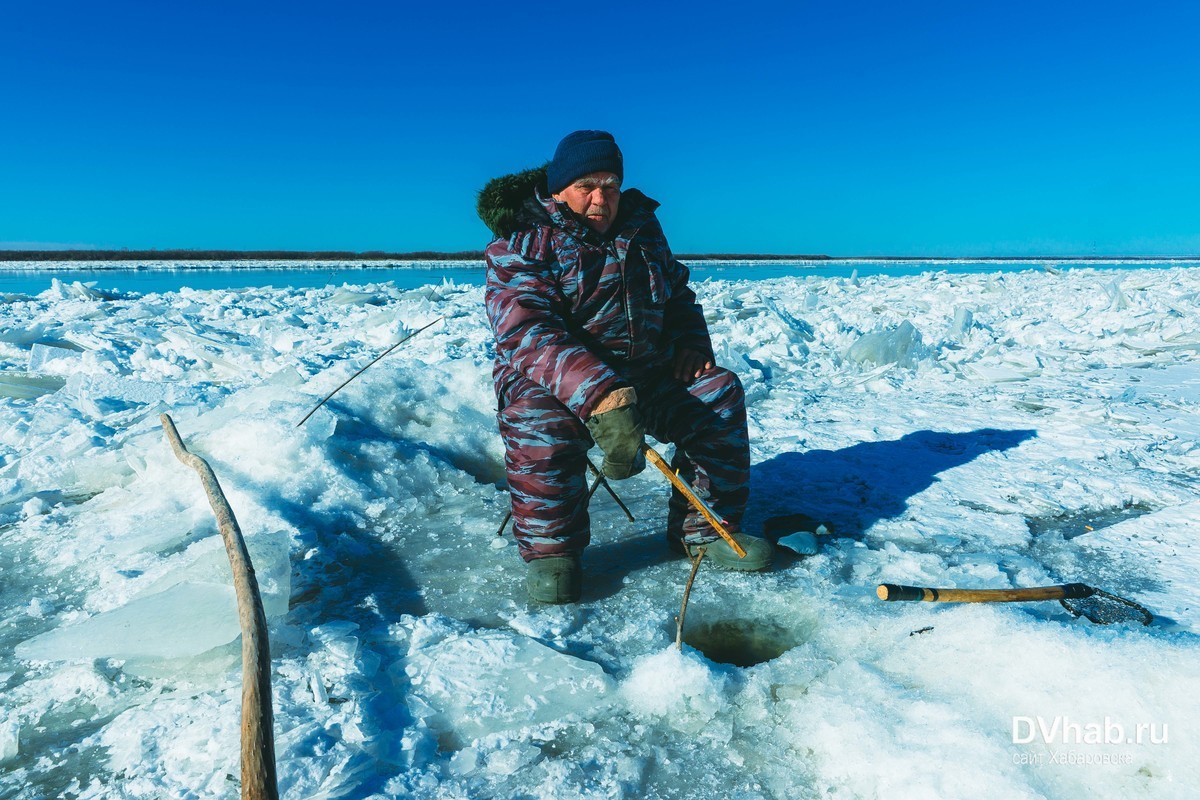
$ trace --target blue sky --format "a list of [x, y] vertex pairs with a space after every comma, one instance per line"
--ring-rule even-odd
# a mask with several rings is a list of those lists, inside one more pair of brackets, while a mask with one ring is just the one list
[[562, 134], [581, 127], [610, 129], [626, 153], [626, 182], [661, 201], [660, 217], [675, 250], [880, 255], [1147, 255], [1200, 253], [1200, 3], [863, 2], [698, 4], [436, 3], [70, 2], [10, 0], [0, 14], [0, 246], [68, 245], [141, 248], [481, 250], [489, 236], [474, 214], [474, 193], [491, 177], [544, 162]]

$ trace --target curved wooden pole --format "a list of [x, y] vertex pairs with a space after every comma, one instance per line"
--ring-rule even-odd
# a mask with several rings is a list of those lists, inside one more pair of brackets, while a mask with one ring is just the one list
[[242, 634], [243, 678], [241, 739], [241, 797], [245, 800], [279, 800], [273, 734], [273, 717], [270, 672], [271, 662], [266, 618], [249, 553], [237, 522], [213, 471], [206, 461], [186, 449], [170, 416], [164, 413], [159, 417], [177, 459], [198, 473], [215, 515], [231, 566]]
[[888, 584], [880, 584], [875, 592], [881, 600], [890, 601], [963, 602], [1015, 602], [1087, 598], [1096, 593], [1096, 589], [1081, 583], [1074, 583], [1053, 586], [1009, 589], [940, 589]]

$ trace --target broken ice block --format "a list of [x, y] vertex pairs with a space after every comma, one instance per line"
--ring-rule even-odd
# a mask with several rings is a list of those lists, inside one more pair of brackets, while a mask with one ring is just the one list
[[1120, 280], [1115, 280], [1104, 288], [1110, 300], [1109, 311], [1120, 311], [1129, 309], [1131, 304], [1128, 298], [1122, 289]]
[[483, 631], [467, 635], [455, 636], [410, 655], [406, 669], [415, 694], [437, 712], [427, 720], [440, 733], [455, 735], [464, 743], [497, 732], [550, 722], [574, 714], [590, 719], [609, 704], [614, 682], [597, 664], [558, 652], [527, 637], [501, 632]]
[[66, 391], [77, 398], [101, 398], [119, 400], [142, 404], [151, 404], [161, 402], [174, 402], [175, 388], [167, 383], [157, 383], [106, 374], [92, 374], [76, 373], [67, 378]]
[[771, 298], [764, 298], [763, 302], [785, 325], [790, 336], [798, 341], [812, 342], [815, 338], [815, 333], [812, 325], [803, 320], [797, 318], [789, 313]]
[[801, 555], [815, 555], [818, 551], [818, 541], [817, 537], [813, 532], [802, 531], [780, 538], [777, 544], [792, 550]]
[[67, 381], [63, 378], [56, 376], [44, 376], [13, 372], [2, 372], [0, 376], [0, 397], [7, 397], [15, 399], [33, 399], [43, 395], [55, 392], [62, 388]]
[[356, 305], [381, 305], [386, 301], [375, 292], [358, 292], [343, 286], [335, 291], [328, 301], [331, 305], [339, 306]]
[[1015, 382], [1028, 380], [1029, 375], [1011, 367], [1003, 366], [990, 366], [975, 364], [968, 364], [963, 367], [963, 374], [981, 381], [996, 383]]
[[38, 297], [46, 297], [63, 300], [75, 299], [108, 300], [116, 299], [119, 295], [114, 292], [96, 289], [96, 281], [83, 282], [77, 281], [65, 283], [57, 278], [52, 278], [51, 288], [41, 293]]
[[16, 759], [19, 752], [19, 725], [14, 719], [0, 724], [0, 764], [5, 764]]
[[78, 624], [52, 630], [16, 645], [16, 655], [23, 660], [61, 660], [107, 658], [173, 658], [197, 655], [234, 640], [241, 633], [234, 589], [230, 586], [189, 582], [176, 585], [156, 594], [140, 597], [119, 608], [98, 614]]
[[[282, 531], [247, 534], [245, 541], [258, 584], [265, 614], [269, 618], [284, 616], [288, 611], [291, 586], [291, 570], [288, 535]], [[227, 553], [223, 545], [215, 546], [206, 543], [207, 551], [200, 554], [181, 567], [174, 569], [147, 589], [145, 594], [155, 594], [171, 586], [187, 582], [232, 585], [232, 576]], [[189, 559], [192, 550], [176, 558]]]
[[922, 340], [921, 334], [907, 319], [895, 328], [889, 330], [865, 334], [848, 349], [846, 356], [849, 360], [862, 364], [874, 364], [880, 366], [893, 363], [906, 367], [913, 367], [920, 355]]
[[[79, 359], [83, 349], [78, 346], [68, 342], [39, 342], [32, 345], [28, 363], [28, 369], [30, 373], [53, 372], [62, 372], [63, 362], [70, 362]], [[55, 367], [47, 371], [47, 366], [53, 362], [59, 362]]]
[[975, 325], [973, 312], [969, 309], [961, 306], [956, 308], [952, 322], [947, 332], [947, 338], [957, 341], [963, 340], [969, 332]]

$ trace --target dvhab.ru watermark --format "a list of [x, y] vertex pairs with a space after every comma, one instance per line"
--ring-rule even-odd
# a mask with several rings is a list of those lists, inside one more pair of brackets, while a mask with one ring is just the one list
[[1054, 745], [1104, 744], [1108, 745], [1127, 744], [1139, 745], [1146, 744], [1167, 744], [1169, 740], [1168, 724], [1144, 723], [1127, 726], [1105, 715], [1103, 722], [1081, 723], [1073, 721], [1065, 716], [1056, 716], [1048, 720], [1043, 717], [1013, 716], [1012, 721], [1012, 740], [1014, 744], [1027, 744], [1038, 742]]
[[[1161, 745], [1169, 743], [1168, 724], [1147, 723], [1125, 724], [1105, 715], [1102, 722], [1077, 722], [1065, 716], [1045, 717], [1013, 716], [1012, 721], [1012, 740], [1013, 744], [1074, 745]], [[1102, 752], [1082, 750], [1053, 750], [1048, 752], [1038, 749], [1013, 754], [1013, 763], [1031, 765], [1055, 764], [1074, 765], [1133, 764], [1133, 754], [1129, 752]]]

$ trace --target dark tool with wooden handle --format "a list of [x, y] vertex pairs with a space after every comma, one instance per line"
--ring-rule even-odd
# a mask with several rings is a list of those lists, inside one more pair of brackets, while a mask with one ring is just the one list
[[1081, 583], [1072, 583], [1052, 586], [1008, 589], [944, 589], [888, 584], [879, 584], [875, 593], [883, 601], [962, 602], [966, 603], [1011, 602], [1058, 600], [1064, 608], [1076, 617], [1082, 616], [1097, 624], [1109, 624], [1119, 622], [1139, 622], [1144, 625], [1150, 625], [1154, 618], [1150, 611], [1138, 603]]
[[1090, 598], [1098, 590], [1081, 583], [1072, 583], [1053, 586], [1011, 589], [939, 589], [890, 584], [880, 584], [876, 591], [879, 598], [886, 601], [967, 602], [1014, 602]]

